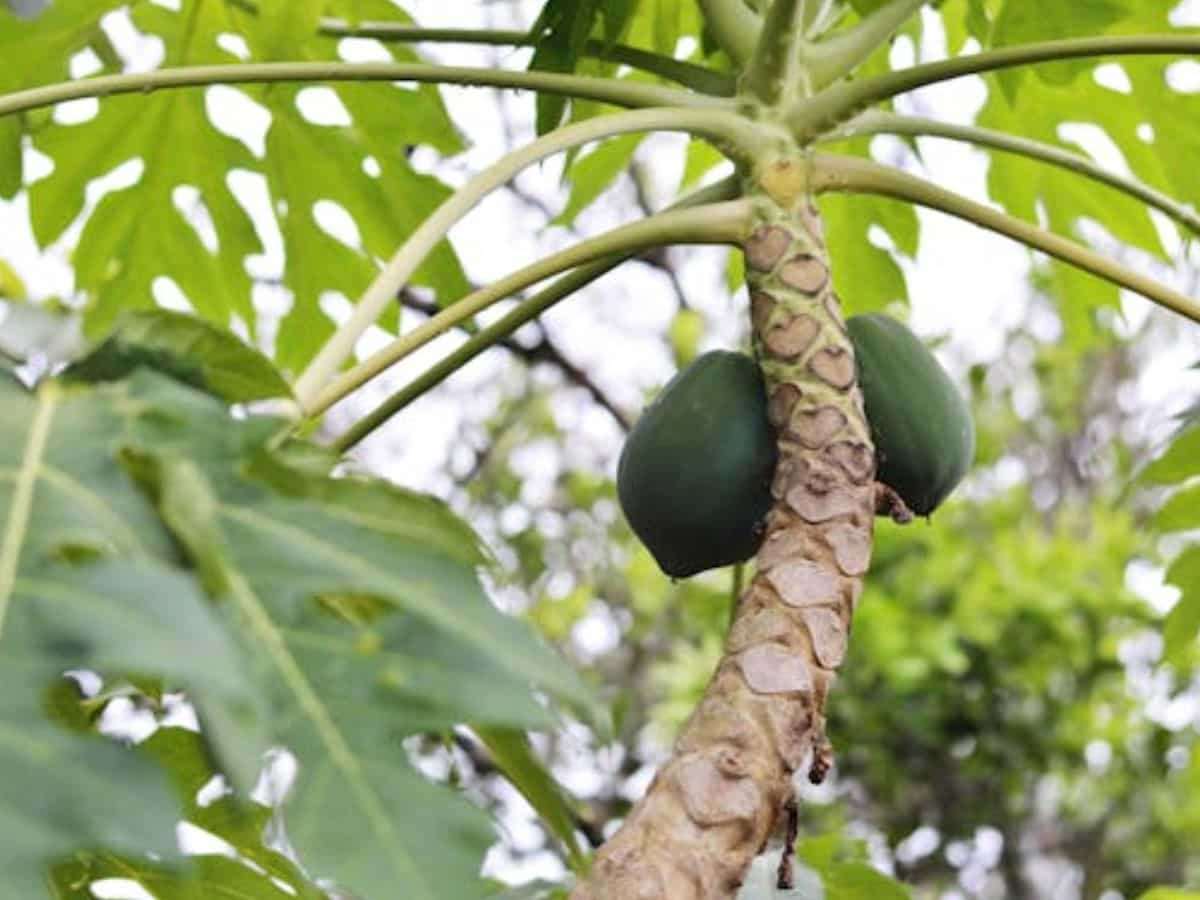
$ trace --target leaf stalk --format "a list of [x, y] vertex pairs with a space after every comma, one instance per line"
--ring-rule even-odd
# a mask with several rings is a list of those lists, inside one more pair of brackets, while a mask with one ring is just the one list
[[471, 179], [448, 199], [414, 231], [364, 293], [350, 317], [324, 345], [295, 384], [295, 394], [302, 407], [310, 414], [320, 405], [313, 402], [351, 353], [357, 340], [384, 311], [432, 249], [444, 238], [449, 230], [487, 194], [504, 184], [527, 166], [562, 151], [611, 136], [649, 130], [682, 131], [706, 137], [723, 145], [736, 158], [750, 155], [759, 139], [753, 124], [732, 113], [723, 111], [670, 108], [628, 111], [584, 120], [555, 130], [509, 154]]
[[519, 71], [413, 63], [275, 62], [176, 67], [67, 81], [0, 95], [0, 117], [76, 99], [151, 92], [160, 89], [240, 83], [371, 81], [407, 81], [528, 90], [593, 100], [626, 107], [674, 106], [688, 108], [719, 108], [727, 105], [727, 101], [663, 86], [562, 73]]
[[443, 310], [412, 331], [401, 336], [361, 363], [333, 380], [315, 396], [304, 412], [310, 416], [319, 415], [348, 394], [406, 356], [497, 302], [531, 285], [574, 267], [617, 254], [628, 253], [670, 243], [735, 243], [745, 235], [751, 214], [749, 201], [740, 200], [688, 209], [666, 212], [628, 224], [544, 258], [476, 291]]
[[859, 158], [825, 155], [814, 157], [811, 184], [815, 193], [838, 192], [872, 194], [910, 202], [949, 214], [1013, 239], [1122, 288], [1137, 293], [1200, 324], [1200, 302], [1136, 272], [1077, 243], [898, 170]]

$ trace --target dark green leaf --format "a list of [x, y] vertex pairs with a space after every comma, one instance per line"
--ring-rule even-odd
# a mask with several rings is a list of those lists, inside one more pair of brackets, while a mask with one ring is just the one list
[[141, 365], [159, 370], [231, 403], [290, 396], [290, 386], [267, 358], [229, 332], [189, 315], [163, 310], [126, 313], [118, 321], [113, 333], [97, 348], [63, 372], [64, 379], [94, 382], [119, 380]]
[[[591, 34], [600, 20], [603, 0], [548, 0], [530, 30], [536, 41], [530, 69], [557, 72], [573, 72]], [[555, 128], [561, 121], [567, 104], [564, 97], [540, 93], [537, 98], [537, 133], [541, 135]]]

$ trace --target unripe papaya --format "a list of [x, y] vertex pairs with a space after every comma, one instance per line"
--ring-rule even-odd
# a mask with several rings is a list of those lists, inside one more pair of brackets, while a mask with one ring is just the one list
[[[775, 430], [769, 421], [764, 384], [757, 364], [745, 354], [717, 350], [701, 356], [674, 377], [629, 433], [619, 461], [617, 479], [618, 497], [629, 523], [666, 574], [680, 578], [751, 558], [761, 542], [763, 522], [772, 502], [770, 486], [777, 458]], [[855, 350], [859, 381], [876, 451], [877, 480], [891, 488], [914, 514], [928, 515], [947, 497], [969, 468], [974, 455], [974, 428], [969, 407], [929, 349], [904, 324], [881, 314], [852, 316], [846, 323]]]
[[618, 465], [617, 486], [620, 503], [630, 525], [668, 576], [681, 578], [752, 557], [761, 540], [761, 524], [771, 505], [770, 484], [776, 461], [775, 433], [767, 417], [765, 386], [757, 363], [743, 353], [715, 351], [703, 354], [675, 376], [643, 414], [627, 438]]
[[876, 479], [894, 490], [914, 514], [928, 515], [947, 497], [969, 469], [974, 457], [975, 433], [970, 408], [951, 379], [922, 341], [902, 323], [883, 314], [865, 314], [851, 317], [846, 323], [855, 351], [859, 381], [876, 451]]

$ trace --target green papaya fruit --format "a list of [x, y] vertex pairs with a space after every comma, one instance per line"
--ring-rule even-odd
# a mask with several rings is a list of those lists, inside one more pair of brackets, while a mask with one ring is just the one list
[[667, 575], [681, 578], [752, 557], [761, 540], [761, 524], [771, 505], [770, 484], [776, 461], [775, 433], [768, 419], [765, 386], [757, 363], [743, 353], [715, 351], [701, 355], [672, 379], [631, 430], [619, 460], [617, 478], [618, 497], [628, 522]]
[[975, 447], [975, 432], [970, 408], [944, 369], [921, 340], [899, 321], [877, 313], [852, 316], [846, 323], [855, 351], [860, 386], [876, 452], [876, 479], [894, 490], [914, 514], [928, 515], [950, 494], [972, 464]]
[[[768, 418], [764, 384], [757, 364], [745, 354], [716, 350], [703, 355], [674, 377], [629, 433], [618, 464], [617, 493], [628, 522], [667, 575], [680, 578], [751, 558], [761, 542], [763, 521], [771, 505], [770, 485], [776, 462], [776, 433]], [[856, 354], [859, 381], [876, 451], [877, 480], [892, 488], [914, 514], [928, 515], [947, 497], [969, 468], [974, 456], [974, 428], [969, 406], [925, 344], [899, 321], [876, 313], [853, 316], [846, 323]]]

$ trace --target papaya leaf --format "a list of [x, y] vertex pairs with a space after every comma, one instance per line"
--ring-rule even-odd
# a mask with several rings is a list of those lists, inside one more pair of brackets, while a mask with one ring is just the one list
[[587, 154], [574, 160], [566, 174], [571, 190], [566, 206], [550, 223], [569, 226], [574, 224], [579, 214], [609, 188], [628, 168], [634, 153], [643, 139], [643, 135], [628, 135], [606, 141]]
[[26, 300], [27, 291], [23, 281], [16, 272], [4, 259], [0, 257], [0, 300]]
[[1172, 485], [1179, 484], [1197, 475], [1196, 461], [1200, 458], [1200, 416], [1192, 416], [1179, 427], [1166, 450], [1143, 470], [1138, 478], [1143, 484], [1158, 485]]
[[[600, 20], [603, 0], [548, 0], [531, 28], [531, 34], [536, 38], [535, 49], [529, 69], [555, 72], [573, 72], [593, 30]], [[562, 120], [567, 105], [565, 97], [539, 94], [536, 100], [536, 124], [538, 136], [544, 134], [558, 126]]]
[[[996, 18], [992, 36], [992, 46], [1005, 46], [1077, 36], [1085, 36], [1103, 33], [1131, 12], [1130, 0], [1077, 0], [1069, 5], [1044, 4], [1036, 0], [1005, 0]], [[1079, 73], [1095, 65], [1084, 59], [1036, 66], [1033, 71], [1045, 82], [1061, 85], [1071, 82]], [[1006, 96], [1011, 101], [1015, 95], [1024, 73], [1017, 68], [999, 73], [999, 79]]]
[[1156, 513], [1153, 520], [1156, 529], [1162, 532], [1182, 531], [1200, 528], [1200, 483], [1189, 487], [1182, 488], [1172, 494], [1165, 504]]
[[[222, 857], [197, 857], [195, 866], [179, 880], [178, 888], [189, 898], [213, 896], [203, 891], [246, 886], [248, 895], [257, 897], [259, 889], [249, 876], [257, 878], [269, 897], [268, 879], [284, 884], [303, 900], [325, 900], [326, 896], [291, 859], [266, 842], [267, 835], [279, 832], [275, 810], [236, 793], [224, 785], [225, 791], [214, 798], [214, 781], [219, 775], [203, 738], [191, 730], [179, 727], [161, 727], [141, 745], [143, 751], [161, 764], [170, 777], [183, 804], [184, 818], [193, 825], [229, 844], [241, 860], [235, 869], [217, 863]], [[163, 888], [156, 886], [172, 874], [143, 864], [137, 877], [127, 874], [148, 888], [155, 884], [155, 896]]]
[[[839, 196], [826, 199], [820, 204], [829, 256], [837, 262], [833, 267], [834, 284], [846, 315], [881, 309], [891, 302], [908, 302], [907, 283], [892, 251], [875, 245], [870, 238], [872, 226], [884, 231], [897, 251], [911, 257], [917, 254], [920, 235], [919, 220], [912, 206], [891, 200], [867, 196]], [[870, 158], [870, 139], [859, 138], [839, 146], [839, 151]]]
[[[175, 857], [172, 835], [180, 811], [163, 776], [143, 755], [105, 740], [70, 731], [49, 719], [43, 698], [57, 675], [47, 665], [51, 658], [45, 647], [18, 645], [6, 638], [0, 653], [0, 675], [5, 687], [0, 693], [0, 865], [4, 874], [0, 899], [17, 900], [44, 896], [47, 865], [84, 847], [107, 847], [128, 852], [153, 851], [168, 859]], [[65, 687], [74, 694], [75, 685], [67, 683]]]
[[[250, 300], [252, 283], [245, 260], [264, 251], [256, 228], [229, 184], [233, 172], [264, 174], [276, 201], [266, 213], [278, 223], [284, 244], [284, 285], [293, 295], [274, 344], [277, 359], [292, 370], [301, 368], [333, 327], [319, 303], [327, 292], [355, 298], [376, 272], [376, 258], [385, 258], [448, 193], [444, 185], [410, 168], [405, 151], [418, 142], [449, 153], [462, 146], [433, 85], [411, 90], [380, 85], [342, 85], [335, 91], [353, 120], [348, 127], [314, 124], [297, 109], [298, 86], [248, 86], [236, 92], [269, 112], [268, 155], [219, 130], [209, 116], [211, 90], [175, 90], [149, 96], [103, 98], [94, 117], [70, 126], [47, 120], [33, 133], [35, 147], [51, 159], [53, 171], [30, 187], [30, 213], [35, 237], [43, 247], [58, 239], [83, 215], [83, 227], [74, 254], [77, 284], [88, 299], [83, 318], [88, 335], [104, 335], [122, 311], [149, 308], [161, 299], [184, 300], [196, 314], [223, 328], [236, 319], [256, 334], [259, 316]], [[163, 42], [166, 66], [236, 62], [222, 36], [243, 36], [254, 58], [338, 59], [337, 44], [319, 36], [303, 16], [262, 19], [239, 4], [196, 3], [177, 11], [142, 2], [129, 11], [136, 29]], [[449, 243], [443, 242], [414, 276], [414, 282], [432, 287], [444, 299], [460, 296], [469, 287]], [[336, 202], [349, 214], [361, 240], [350, 246], [325, 231], [316, 214], [321, 201]], [[85, 211], [85, 194], [93, 179], [120, 169], [134, 181], [103, 196], [93, 210]], [[415, 59], [410, 49], [390, 46], [382, 50], [396, 58]], [[395, 329], [398, 310], [382, 325]], [[75, 28], [85, 18], [74, 9]]]
[[[0, 7], [0, 58], [6, 62], [0, 69], [0, 94], [66, 79], [69, 74], [69, 61], [74, 54], [90, 47], [97, 47], [106, 39], [99, 26], [99, 19], [114, 9], [125, 4], [120, 0], [59, 0], [31, 16], [22, 16]], [[24, 175], [22, 141], [27, 129], [39, 115], [0, 117], [0, 198], [11, 199], [22, 187]], [[106, 54], [97, 53], [102, 61]]]
[[475, 727], [475, 732], [487, 748], [497, 766], [537, 813], [551, 833], [564, 844], [575, 868], [583, 864], [583, 855], [576, 839], [576, 816], [572, 803], [552, 774], [536, 755], [526, 734], [518, 730]]
[[[571, 668], [533, 640], [525, 625], [492, 607], [477, 577], [478, 550], [445, 551], [450, 536], [463, 533], [426, 499], [383, 488], [366, 504], [367, 486], [263, 462], [272, 430], [253, 421], [231, 422], [224, 405], [179, 383], [142, 371], [127, 382], [141, 415], [126, 438], [146, 458], [138, 473], [209, 590], [224, 597], [240, 624], [238, 636], [257, 649], [258, 674], [267, 684], [271, 734], [300, 760], [300, 778], [286, 808], [289, 836], [313, 871], [370, 896], [386, 894], [401, 882], [410, 897], [470, 897], [478, 892], [472, 876], [492, 836], [485, 817], [451, 792], [429, 783], [405, 765], [400, 740], [405, 736], [465, 721], [511, 727], [549, 727], [553, 719], [531, 695], [532, 685], [578, 708], [592, 702]], [[463, 880], [447, 884], [444, 872], [465, 872]]]
[[[253, 155], [242, 142], [223, 134], [209, 120], [203, 91], [167, 91], [151, 96], [105, 98], [94, 117], [73, 125], [50, 124], [34, 133], [34, 146], [53, 160], [53, 172], [30, 188], [30, 213], [35, 236], [42, 247], [57, 239], [84, 209], [85, 193], [90, 180], [121, 167], [141, 166], [141, 173], [131, 186], [106, 194], [86, 220], [74, 254], [77, 286], [88, 294], [84, 330], [92, 336], [104, 334], [124, 309], [154, 307], [156, 294], [174, 287], [198, 314], [224, 327], [236, 315], [253, 331], [256, 320], [243, 258], [263, 250], [251, 221], [225, 180], [231, 168], [256, 169]], [[186, 18], [151, 4], [138, 4], [132, 12], [135, 25], [162, 39], [169, 64], [230, 63], [237, 59], [219, 48], [217, 36], [236, 31], [237, 16], [223, 4], [200, 4]]]
[[291, 387], [267, 358], [231, 333], [190, 315], [164, 310], [123, 313], [109, 337], [90, 353], [67, 368], [62, 374], [64, 380], [98, 382], [119, 380], [140, 366], [156, 369], [231, 403], [290, 396]]
[[0, 451], [0, 508], [6, 511], [0, 535], [0, 635], [7, 646], [39, 647], [65, 655], [46, 663], [50, 672], [79, 668], [165, 679], [188, 688], [211, 723], [211, 731], [236, 782], [249, 784], [257, 774], [256, 754], [265, 748], [254, 728], [255, 693], [224, 627], [188, 573], [172, 568], [178, 552], [126, 468], [121, 438], [130, 416], [123, 391], [65, 390], [53, 382], [44, 383], [34, 395], [14, 383], [0, 381], [0, 420], [4, 439]]

